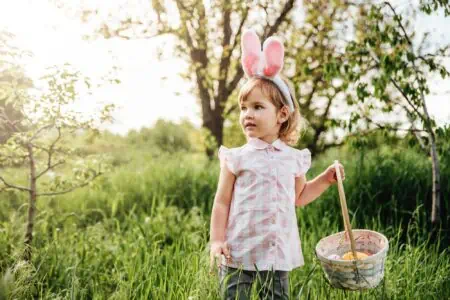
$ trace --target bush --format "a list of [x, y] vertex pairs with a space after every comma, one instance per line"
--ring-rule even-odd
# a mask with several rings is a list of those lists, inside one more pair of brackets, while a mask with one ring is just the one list
[[158, 119], [152, 128], [143, 127], [138, 131], [134, 130], [130, 130], [127, 136], [129, 142], [134, 145], [149, 148], [155, 148], [159, 151], [164, 153], [185, 152], [195, 152], [203, 150], [203, 141], [201, 137], [201, 130], [194, 127], [192, 123], [187, 120], [184, 120], [177, 124], [171, 121], [167, 121], [162, 119]]

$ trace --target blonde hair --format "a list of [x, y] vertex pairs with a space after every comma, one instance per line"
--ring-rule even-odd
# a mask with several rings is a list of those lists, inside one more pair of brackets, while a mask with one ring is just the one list
[[[253, 89], [258, 87], [262, 92], [275, 106], [278, 112], [283, 106], [287, 105], [280, 91], [276, 85], [269, 80], [259, 77], [252, 77], [244, 84], [239, 93], [238, 99], [239, 103], [245, 102]], [[292, 146], [297, 144], [300, 133], [300, 122], [301, 116], [298, 108], [298, 104], [296, 100], [292, 85], [289, 81], [283, 78], [283, 81], [288, 85], [291, 96], [293, 100], [294, 108], [294, 112], [290, 113], [288, 119], [284, 122], [282, 124], [280, 128], [279, 135], [280, 140]]]

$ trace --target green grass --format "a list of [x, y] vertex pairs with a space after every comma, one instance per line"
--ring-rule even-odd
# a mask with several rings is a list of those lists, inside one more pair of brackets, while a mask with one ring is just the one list
[[[119, 156], [121, 162], [113, 172], [101, 178], [96, 186], [59, 197], [39, 199], [36, 221], [33, 260], [29, 266], [20, 260], [26, 210], [26, 195], [11, 193], [1, 195], [0, 210], [0, 294], [1, 299], [218, 299], [218, 278], [209, 274], [209, 257], [208, 248], [210, 211], [216, 187], [219, 168], [217, 162], [208, 162], [202, 155], [194, 154], [157, 155], [141, 150], [132, 150]], [[447, 246], [431, 240], [427, 231], [428, 205], [430, 194], [429, 163], [413, 152], [382, 149], [365, 154], [362, 161], [351, 152], [333, 150], [315, 160], [308, 178], [312, 178], [337, 158], [344, 164], [346, 171], [345, 189], [353, 228], [365, 228], [381, 232], [389, 238], [390, 246], [386, 266], [385, 280], [375, 289], [363, 292], [342, 291], [330, 287], [314, 254], [314, 247], [321, 238], [342, 230], [342, 224], [336, 186], [332, 187], [313, 203], [297, 211], [299, 225], [306, 265], [289, 273], [291, 299], [450, 299], [450, 256]], [[449, 187], [445, 184], [442, 195], [449, 195]]]

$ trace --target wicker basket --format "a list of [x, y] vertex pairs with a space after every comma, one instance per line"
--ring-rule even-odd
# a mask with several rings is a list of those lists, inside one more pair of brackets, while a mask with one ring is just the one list
[[328, 280], [333, 287], [352, 290], [358, 290], [372, 288], [376, 287], [384, 277], [384, 265], [387, 253], [389, 247], [387, 238], [383, 235], [375, 231], [355, 229], [357, 230], [352, 230], [356, 245], [356, 251], [374, 253], [365, 259], [355, 260], [345, 260], [329, 258], [329, 256], [334, 254], [340, 257], [351, 250], [350, 242], [344, 240], [344, 236], [345, 232], [340, 232], [321, 239], [317, 245], [315, 251]]
[[[374, 231], [358, 229], [352, 231], [348, 213], [344, 190], [340, 173], [338, 161], [335, 161], [336, 177], [337, 178], [340, 201], [344, 223], [345, 231], [331, 235], [320, 240], [316, 247], [315, 252], [330, 283], [333, 287], [351, 290], [361, 290], [375, 287], [380, 283], [384, 276], [384, 266], [389, 246], [388, 239], [382, 234]], [[370, 252], [371, 255], [363, 259], [345, 260], [339, 258], [350, 250], [356, 258], [356, 252]], [[344, 235], [347, 231], [347, 236]]]

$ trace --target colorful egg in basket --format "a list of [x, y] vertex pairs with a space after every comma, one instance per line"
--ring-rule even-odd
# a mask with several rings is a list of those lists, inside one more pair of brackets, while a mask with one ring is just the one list
[[357, 252], [370, 253], [367, 257], [355, 260], [346, 260], [342, 259], [343, 255], [351, 250], [350, 242], [348, 240], [344, 241], [344, 232], [340, 232], [321, 239], [317, 245], [315, 251], [325, 273], [327, 279], [333, 287], [352, 290], [359, 290], [373, 288], [380, 283], [384, 276], [384, 266], [389, 246], [388, 240], [384, 235], [374, 231], [367, 230], [356, 229], [352, 231], [354, 238]]

